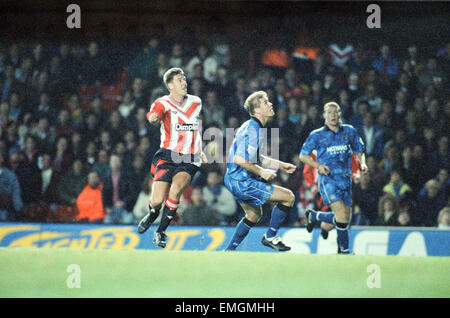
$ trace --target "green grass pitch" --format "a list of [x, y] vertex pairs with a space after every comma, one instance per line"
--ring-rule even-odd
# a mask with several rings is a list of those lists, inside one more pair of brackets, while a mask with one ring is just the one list
[[[245, 252], [176, 251], [154, 250], [122, 250], [46, 248], [29, 249], [23, 248], [0, 248], [0, 297], [145, 297], [168, 298], [180, 297], [195, 298], [199, 297], [230, 298], [266, 298], [337, 297], [450, 297], [450, 260], [445, 257], [426, 257], [315, 255]], [[80, 288], [69, 288], [66, 281], [75, 273], [66, 271], [71, 263], [78, 265], [80, 270]], [[376, 272], [368, 271], [369, 264], [376, 264], [379, 268], [379, 288], [369, 288], [367, 283]]]

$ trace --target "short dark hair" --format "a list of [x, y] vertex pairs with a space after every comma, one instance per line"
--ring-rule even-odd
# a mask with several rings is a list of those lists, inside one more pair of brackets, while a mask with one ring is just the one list
[[180, 68], [171, 68], [164, 73], [163, 79], [164, 83], [168, 89], [168, 85], [173, 79], [176, 75], [180, 74], [184, 75], [184, 71]]

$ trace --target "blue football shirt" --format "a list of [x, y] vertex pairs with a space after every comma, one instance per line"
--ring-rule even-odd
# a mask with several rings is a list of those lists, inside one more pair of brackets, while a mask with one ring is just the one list
[[234, 156], [238, 155], [253, 163], [258, 163], [259, 159], [258, 150], [262, 147], [264, 139], [264, 130], [262, 125], [258, 119], [253, 117], [242, 124], [240, 128], [238, 129], [231, 146], [227, 159], [227, 169], [226, 174], [230, 177], [236, 180], [244, 180], [250, 177], [255, 178], [258, 176], [241, 167], [237, 164], [233, 162]]
[[364, 151], [364, 144], [356, 129], [350, 125], [343, 124], [339, 128], [337, 132], [335, 133], [326, 126], [312, 131], [303, 145], [300, 154], [303, 155], [310, 155], [313, 150], [316, 150], [317, 154], [317, 162], [327, 166], [330, 168], [330, 175], [345, 174], [351, 174], [352, 153], [358, 154]]

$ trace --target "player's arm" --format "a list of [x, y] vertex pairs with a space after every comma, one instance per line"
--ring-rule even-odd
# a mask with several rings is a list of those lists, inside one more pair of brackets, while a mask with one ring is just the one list
[[324, 175], [328, 175], [330, 172], [330, 168], [325, 165], [319, 163], [315, 160], [309, 155], [305, 155], [301, 154], [299, 156], [300, 161], [314, 168], [318, 169], [319, 173], [323, 174]]
[[296, 166], [292, 164], [284, 162], [268, 157], [269, 156], [260, 155], [261, 161], [263, 166], [268, 168], [271, 169], [279, 169], [284, 172], [288, 173], [292, 173], [296, 170]]
[[274, 170], [268, 169], [263, 168], [247, 160], [243, 157], [239, 155], [235, 155], [233, 159], [233, 162], [237, 164], [241, 167], [252, 173], [257, 175], [264, 179], [264, 180], [269, 181], [275, 178], [276, 177], [276, 173]]
[[149, 111], [146, 116], [148, 121], [153, 124], [156, 123], [157, 123], [163, 118], [165, 110], [163, 105], [160, 102], [156, 101], [151, 105], [150, 111]]
[[360, 165], [361, 172], [365, 173], [364, 174], [368, 173], [368, 168], [366, 162], [366, 158], [364, 152], [361, 152], [356, 154]]

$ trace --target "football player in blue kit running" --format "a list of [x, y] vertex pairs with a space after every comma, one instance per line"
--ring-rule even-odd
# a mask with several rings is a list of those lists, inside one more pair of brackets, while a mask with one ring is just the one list
[[[233, 236], [226, 250], [235, 250], [247, 235], [249, 231], [261, 218], [262, 212], [261, 206], [268, 201], [277, 202], [272, 211], [268, 231], [263, 235], [262, 244], [278, 251], [287, 251], [291, 249], [283, 243], [280, 237], [276, 235], [287, 214], [294, 203], [295, 197], [291, 190], [268, 183], [276, 177], [276, 169], [292, 174], [296, 169], [295, 165], [270, 158], [261, 154], [264, 137], [264, 125], [276, 115], [265, 91], [257, 91], [249, 96], [244, 103], [244, 107], [251, 116], [238, 130], [231, 146], [227, 161], [227, 169], [224, 179], [224, 184], [244, 210], [245, 216], [237, 225]], [[261, 159], [261, 165], [257, 165]]]
[[[318, 180], [319, 190], [325, 205], [330, 205], [332, 212], [323, 212], [308, 210], [305, 214], [307, 221], [307, 231], [311, 232], [315, 223], [320, 221], [332, 224], [336, 226], [340, 254], [349, 254], [349, 245], [348, 230], [351, 216], [352, 198], [352, 189], [351, 168], [352, 154], [355, 153], [360, 164], [361, 173], [367, 173], [368, 169], [366, 163], [364, 151], [364, 144], [356, 129], [350, 125], [342, 124], [340, 119], [341, 115], [340, 106], [335, 102], [329, 102], [324, 105], [323, 115], [325, 120], [325, 125], [321, 128], [312, 131], [303, 145], [300, 154], [300, 161], [319, 170]], [[315, 149], [317, 153], [317, 161], [311, 158], [310, 154]]]

